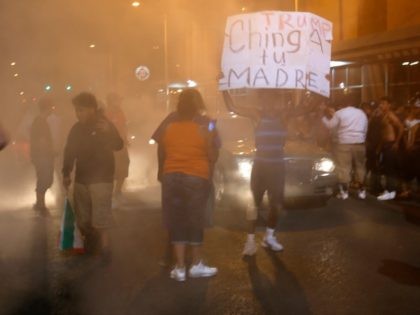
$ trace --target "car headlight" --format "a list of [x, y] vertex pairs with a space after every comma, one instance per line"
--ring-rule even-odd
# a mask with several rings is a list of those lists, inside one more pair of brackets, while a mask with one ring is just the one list
[[333, 172], [335, 168], [335, 163], [330, 159], [326, 158], [322, 158], [322, 159], [315, 163], [315, 170], [318, 171], [322, 172], [329, 173]]
[[252, 160], [248, 159], [238, 159], [238, 171], [240, 176], [246, 179], [250, 179], [251, 175], [252, 167]]

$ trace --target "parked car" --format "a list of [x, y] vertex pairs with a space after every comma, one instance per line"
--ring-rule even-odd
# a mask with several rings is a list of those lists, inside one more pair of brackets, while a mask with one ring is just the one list
[[[217, 119], [217, 125], [222, 141], [222, 146], [215, 170], [214, 177], [216, 200], [220, 202], [227, 198], [233, 198], [237, 201], [243, 201], [250, 202], [251, 198], [250, 185], [251, 172], [254, 155], [256, 151], [254, 143], [254, 127], [250, 119], [233, 115]], [[288, 204], [303, 199], [311, 199], [325, 203], [332, 195], [337, 184], [337, 179], [334, 162], [328, 153], [314, 144], [295, 139], [291, 139], [286, 142], [284, 159], [285, 169], [284, 202]]]

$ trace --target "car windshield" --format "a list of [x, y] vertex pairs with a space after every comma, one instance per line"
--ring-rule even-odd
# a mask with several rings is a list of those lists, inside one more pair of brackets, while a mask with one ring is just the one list
[[254, 140], [254, 128], [252, 123], [250, 119], [239, 117], [235, 117], [237, 118], [221, 119], [217, 121], [217, 128], [221, 136], [222, 140], [230, 142], [231, 141], [246, 140]]

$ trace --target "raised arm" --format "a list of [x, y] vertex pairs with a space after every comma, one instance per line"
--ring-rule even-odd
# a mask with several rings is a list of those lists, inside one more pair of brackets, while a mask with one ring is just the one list
[[240, 107], [235, 104], [229, 92], [230, 91], [222, 91], [222, 94], [224, 102], [226, 107], [229, 112], [237, 114], [237, 115], [249, 118], [254, 121], [258, 121], [259, 117], [259, 113], [257, 109]]

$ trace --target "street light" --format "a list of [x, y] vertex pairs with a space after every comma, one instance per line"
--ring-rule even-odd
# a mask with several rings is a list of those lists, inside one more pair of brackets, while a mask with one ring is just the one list
[[132, 6], [137, 8], [138, 7], [140, 6], [140, 2], [138, 1], [133, 1], [132, 4]]

